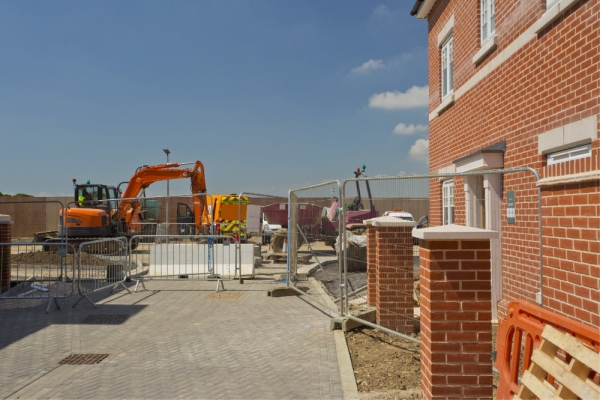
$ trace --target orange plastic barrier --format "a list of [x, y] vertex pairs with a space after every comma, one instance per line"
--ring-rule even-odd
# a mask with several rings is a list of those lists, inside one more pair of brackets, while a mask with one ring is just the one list
[[[570, 319], [538, 306], [521, 300], [509, 303], [507, 316], [498, 327], [497, 340], [497, 359], [495, 365], [500, 373], [500, 381], [497, 390], [497, 399], [509, 399], [519, 392], [518, 378], [521, 355], [523, 356], [523, 367], [522, 371], [526, 371], [530, 366], [533, 349], [539, 347], [542, 331], [546, 325], [550, 325], [561, 331], [571, 335], [600, 353], [600, 330], [598, 329]], [[523, 355], [521, 353], [523, 333], [525, 333], [525, 345]], [[590, 376], [590, 379], [598, 381], [598, 376]]]

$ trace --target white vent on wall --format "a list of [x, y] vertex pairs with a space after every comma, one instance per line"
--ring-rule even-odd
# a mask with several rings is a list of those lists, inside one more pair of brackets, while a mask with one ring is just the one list
[[591, 157], [591, 145], [589, 144], [587, 145], [574, 147], [569, 149], [563, 150], [553, 153], [547, 155], [547, 165], [552, 165], [557, 164], [563, 162], [590, 157]]

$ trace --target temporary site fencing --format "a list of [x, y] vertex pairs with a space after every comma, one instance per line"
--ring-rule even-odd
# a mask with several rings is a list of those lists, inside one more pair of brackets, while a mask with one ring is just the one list
[[[238, 213], [238, 201], [236, 195], [202, 195], [106, 200], [100, 191], [93, 193], [93, 198], [68, 203], [65, 208], [59, 201], [32, 201], [0, 202], [0, 214], [9, 216], [9, 220], [0, 228], [2, 287], [0, 291], [0, 299], [61, 298], [77, 293], [91, 303], [90, 294], [106, 288], [127, 287], [122, 283], [132, 278], [142, 284], [146, 280], [194, 279], [217, 280], [217, 289], [224, 287], [221, 280], [254, 277], [254, 268], [261, 249], [248, 240], [250, 235], [246, 230], [245, 207], [243, 213]], [[128, 213], [124, 219], [115, 219], [120, 205], [136, 203], [136, 213]], [[222, 220], [226, 213], [216, 214], [222, 218], [216, 222], [210, 209], [220, 202], [220, 211], [227, 209], [227, 220]], [[62, 286], [60, 294], [55, 294], [54, 285], [62, 280], [70, 286], [68, 292]], [[161, 212], [162, 205], [169, 207], [176, 202], [177, 213]], [[96, 212], [83, 215], [91, 208], [106, 212], [94, 221]], [[260, 222], [258, 212], [254, 221], [260, 242]], [[89, 229], [90, 223], [101, 223], [102, 227]], [[18, 243], [23, 238], [29, 243]], [[163, 221], [169, 213], [172, 217]], [[113, 216], [109, 224], [106, 218]], [[121, 231], [127, 236], [118, 236]]]
[[[332, 311], [339, 313], [343, 312], [339, 300], [346, 289], [346, 285], [341, 273], [339, 252], [336, 249], [340, 223], [337, 205], [341, 196], [339, 181], [329, 181], [320, 184], [289, 191], [289, 201], [285, 208], [281, 207], [280, 213], [286, 213], [289, 220], [286, 242], [284, 248], [288, 255], [287, 259], [288, 267], [286, 283], [289, 287], [295, 287], [298, 282], [306, 273], [311, 272], [332, 296], [338, 299]], [[316, 262], [316, 267], [315, 271], [303, 271], [303, 266], [314, 257]], [[314, 302], [322, 303], [321, 300], [296, 288], [299, 294], [311, 297]]]
[[[412, 215], [414, 225], [422, 217], [433, 226], [455, 223], [499, 232], [499, 238], [491, 241], [492, 300], [499, 307], [518, 299], [540, 303], [544, 295], [542, 280], [540, 189], [535, 185], [540, 176], [531, 168], [508, 169], [423, 175], [363, 178], [327, 182], [290, 191], [288, 198], [245, 192], [235, 195], [218, 195], [210, 194], [128, 199], [142, 204], [138, 224], [128, 238], [85, 239], [75, 246], [64, 244], [64, 240], [76, 239], [70, 228], [63, 231], [65, 237], [58, 236], [57, 243], [42, 243], [31, 239], [38, 232], [57, 230], [61, 211], [68, 217], [70, 211], [81, 206], [77, 202], [63, 203], [57, 200], [0, 202], [0, 214], [12, 215], [12, 237], [33, 240], [29, 248], [11, 249], [10, 253], [52, 254], [59, 258], [52, 265], [53, 279], [76, 279], [77, 293], [84, 296], [103, 288], [113, 287], [129, 277], [141, 281], [152, 279], [240, 279], [253, 277], [258, 259], [266, 258], [275, 262], [287, 262], [286, 284], [294, 288], [307, 274], [312, 274], [334, 298], [335, 313], [371, 325], [374, 321], [357, 317], [357, 311], [364, 315], [365, 308], [378, 306], [381, 312], [412, 321], [418, 327], [419, 275], [419, 248], [414, 241], [404, 242], [389, 250], [390, 259], [378, 259], [367, 251], [367, 221], [382, 217], [389, 210], [388, 218], [402, 220], [405, 212]], [[401, 288], [383, 280], [374, 281], [380, 297], [409, 299], [416, 307], [409, 312], [399, 311], [393, 303], [382, 301], [376, 304], [365, 299], [368, 290], [367, 263], [392, 273], [399, 271], [396, 261], [401, 258], [404, 275], [410, 276], [411, 284]], [[286, 234], [271, 232], [272, 238], [267, 254], [261, 254], [256, 239], [253, 244], [247, 240], [265, 233], [261, 226], [263, 215], [271, 223], [288, 229]], [[6, 278], [6, 260], [3, 269], [4, 284], [18, 286], [30, 278], [44, 277], [41, 271], [29, 275], [23, 272], [23, 264], [15, 264], [13, 258], [10, 272]], [[235, 234], [218, 229], [211, 213], [219, 200], [236, 210], [233, 216], [222, 221], [220, 226], [231, 226]], [[205, 219], [197, 219], [198, 199], [203, 199]], [[197, 232], [198, 220], [208, 227], [207, 232]], [[72, 273], [60, 274], [61, 265]], [[114, 209], [119, 203], [103, 202]], [[3, 299], [8, 291], [8, 287], [1, 290]], [[58, 251], [40, 252], [44, 248]], [[94, 200], [101, 206], [103, 199]], [[309, 269], [308, 262], [317, 266]]]
[[155, 236], [135, 236], [130, 240], [131, 254], [129, 261], [129, 271], [132, 278], [152, 279], [156, 280], [191, 279], [221, 279], [250, 278], [254, 277], [254, 269], [255, 245], [251, 243], [242, 243], [229, 236], [207, 235], [182, 236], [174, 235], [157, 235]]
[[[539, 178], [538, 172], [528, 167], [499, 170], [488, 170], [421, 175], [348, 179], [341, 184], [335, 181], [289, 191], [290, 229], [288, 233], [289, 252], [289, 286], [296, 286], [299, 275], [301, 250], [296, 245], [298, 236], [306, 237], [308, 243], [318, 240], [330, 243], [337, 239], [334, 253], [327, 253], [335, 264], [335, 268], [328, 268], [321, 261], [313, 274], [320, 278], [337, 302], [339, 315], [393, 333], [402, 335], [394, 329], [373, 322], [368, 313], [369, 309], [377, 308], [377, 316], [394, 316], [400, 320], [409, 320], [418, 331], [420, 293], [419, 248], [416, 240], [400, 241], [384, 249], [386, 257], [368, 253], [366, 246], [369, 235], [363, 235], [387, 212], [388, 216], [378, 223], [393, 225], [393, 220], [412, 219], [416, 230], [418, 220], [422, 220], [420, 227], [456, 224], [499, 232], [498, 239], [491, 239], [490, 249], [492, 292], [492, 319], [497, 319], [498, 309], [510, 301], [519, 299], [534, 303], [542, 303], [543, 294], [541, 210], [541, 190], [535, 185]], [[301, 222], [301, 207], [320, 206], [327, 200], [331, 202], [331, 207], [312, 225], [303, 226]], [[454, 281], [448, 284], [468, 286], [471, 273], [458, 270]], [[399, 299], [414, 301], [414, 306], [407, 312], [398, 307]], [[410, 285], [399, 284], [398, 278], [410, 276]], [[367, 263], [370, 271], [377, 270], [381, 277], [367, 276]], [[371, 281], [371, 290], [377, 293], [376, 297], [366, 296]], [[386, 279], [393, 275], [395, 280]]]
[[[74, 294], [77, 265], [74, 246], [68, 244], [60, 243], [43, 244], [39, 243], [5, 242], [0, 244], [0, 275], [1, 279], [0, 292], [0, 300], [48, 300], [47, 309], [48, 312], [53, 301], [59, 309], [58, 299], [68, 297]], [[44, 245], [47, 251], [43, 251]]]
[[126, 237], [116, 237], [83, 242], [79, 246], [78, 252], [77, 273], [76, 279], [78, 292], [81, 297], [74, 305], [73, 308], [84, 298], [88, 300], [95, 308], [95, 303], [90, 299], [88, 295], [94, 292], [111, 287], [114, 291], [118, 286], [128, 291], [130, 290], [123, 283], [130, 274], [130, 264], [129, 259], [130, 255], [128, 241]]

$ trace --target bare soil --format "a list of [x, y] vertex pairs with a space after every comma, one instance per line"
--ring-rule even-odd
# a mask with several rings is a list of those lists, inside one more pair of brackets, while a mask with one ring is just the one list
[[[354, 374], [361, 399], [420, 399], [420, 355], [419, 344], [369, 327], [362, 327], [346, 333], [346, 339], [352, 363]], [[333, 298], [339, 297], [339, 279], [338, 264], [325, 265], [322, 269], [318, 269], [311, 275], [322, 283], [329, 295]], [[366, 285], [366, 272], [352, 272], [347, 274], [350, 292]], [[361, 291], [360, 296], [366, 293]]]
[[[58, 252], [46, 251], [38, 251], [34, 252], [30, 252], [11, 255], [11, 263], [18, 264], [43, 265], [60, 265], [62, 256]], [[112, 261], [103, 259], [88, 253], [80, 253], [79, 258], [82, 264], [87, 265], [96, 265], [105, 266], [115, 263]], [[68, 254], [63, 258], [62, 262], [67, 265], [72, 265], [74, 261], [74, 254]]]
[[[364, 400], [379, 399], [420, 399], [420, 344], [368, 327], [362, 327], [346, 333], [346, 340], [351, 359], [360, 399]], [[334, 298], [339, 297], [339, 275], [337, 264], [330, 264], [314, 272], [312, 276], [321, 282], [330, 296]], [[366, 285], [366, 272], [348, 272], [349, 289], [352, 290]], [[494, 398], [499, 379], [498, 374], [494, 373]], [[415, 271], [415, 289], [418, 294], [418, 267]], [[495, 349], [495, 330], [492, 342]], [[419, 335], [410, 335], [415, 338]]]
[[419, 344], [401, 338], [372, 328], [362, 327], [346, 333], [346, 338], [359, 393], [361, 399], [420, 399], [420, 359]]

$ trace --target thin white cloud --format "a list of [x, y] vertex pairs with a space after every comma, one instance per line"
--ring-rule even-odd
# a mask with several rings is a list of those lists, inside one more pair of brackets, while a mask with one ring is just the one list
[[381, 4], [377, 6], [373, 12], [373, 16], [376, 17], [385, 17], [390, 15], [392, 13], [391, 12], [386, 5]]
[[372, 95], [369, 100], [369, 108], [378, 108], [388, 110], [396, 110], [423, 107], [428, 107], [428, 86], [419, 87], [417, 86], [413, 86], [405, 92], [398, 91], [381, 93]]
[[427, 161], [429, 157], [429, 140], [423, 139], [418, 139], [411, 148], [409, 152], [409, 156], [416, 160], [423, 161]]
[[403, 123], [399, 123], [394, 129], [393, 132], [394, 134], [403, 135], [411, 135], [415, 133], [422, 132], [424, 132], [428, 130], [428, 126], [426, 125], [415, 125], [413, 124], [407, 125]]
[[372, 59], [364, 63], [359, 67], [354, 68], [351, 72], [355, 74], [362, 74], [378, 69], [384, 68], [384, 65], [383, 60], [374, 60]]

